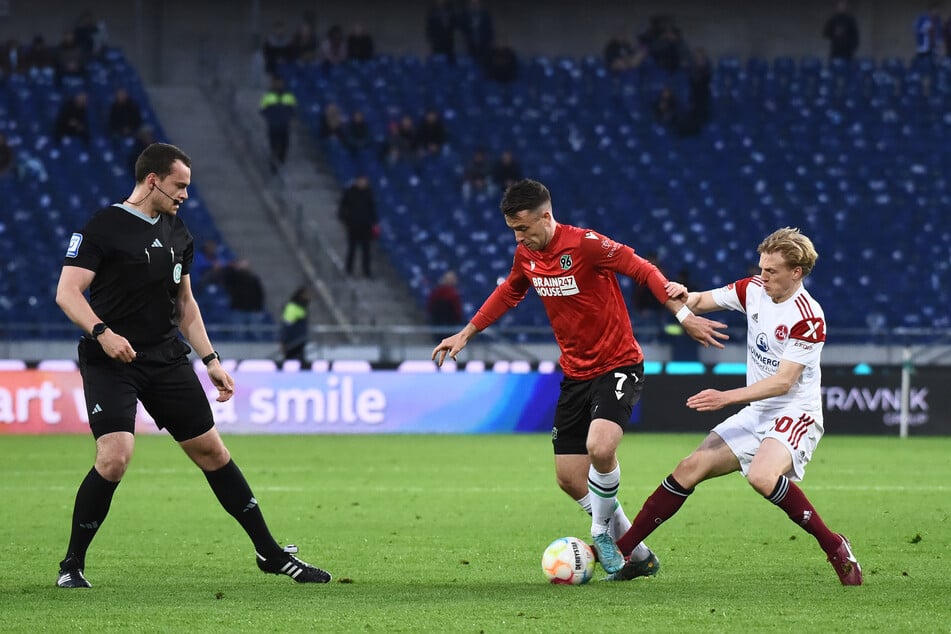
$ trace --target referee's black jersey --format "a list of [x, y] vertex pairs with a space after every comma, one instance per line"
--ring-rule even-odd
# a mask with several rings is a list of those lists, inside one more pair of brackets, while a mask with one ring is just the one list
[[193, 238], [179, 217], [162, 213], [153, 219], [130, 207], [117, 204], [99, 210], [79, 233], [72, 234], [63, 266], [76, 266], [96, 272], [90, 288], [90, 305], [96, 313], [112, 330], [128, 339], [132, 345], [147, 346], [157, 344], [177, 336], [178, 322], [177, 300], [182, 277], [189, 273], [193, 258]]

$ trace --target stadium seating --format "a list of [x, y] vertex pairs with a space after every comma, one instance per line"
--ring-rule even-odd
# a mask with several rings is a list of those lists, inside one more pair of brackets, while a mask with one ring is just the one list
[[[462, 57], [454, 67], [441, 57], [381, 56], [369, 63], [324, 68], [287, 65], [281, 70], [302, 106], [303, 119], [316, 135], [324, 106], [336, 102], [346, 114], [361, 109], [381, 145], [388, 123], [405, 113], [418, 121], [426, 107], [441, 111], [451, 140], [440, 154], [389, 165], [377, 150], [352, 152], [335, 140], [321, 142], [341, 184], [363, 171], [372, 178], [382, 216], [382, 243], [422, 304], [444, 269], [457, 269], [466, 312], [470, 314], [509, 270], [514, 243], [499, 217], [497, 196], [460, 196], [462, 172], [475, 147], [484, 146], [492, 156], [512, 148], [527, 174], [550, 185], [558, 220], [593, 228], [645, 252], [657, 251], [670, 276], [687, 267], [697, 285], [710, 288], [744, 276], [757, 261], [758, 240], [780, 226], [798, 226], [814, 239], [821, 258], [807, 285], [824, 305], [832, 332], [853, 328], [948, 327], [951, 296], [946, 280], [951, 262], [951, 196], [948, 185], [951, 73], [949, 61], [906, 64], [900, 59], [825, 62], [816, 58], [718, 59], [712, 80], [714, 118], [699, 136], [685, 138], [653, 121], [651, 104], [662, 86], [668, 85], [684, 102], [687, 78], [648, 65], [614, 76], [595, 58], [538, 57], [523, 61], [518, 83], [503, 86], [485, 79], [472, 61]], [[531, 292], [521, 309], [505, 315], [502, 325], [538, 326], [547, 323], [540, 303]]]
[[[27, 75], [0, 76], [0, 129], [17, 155], [17, 167], [0, 177], [0, 197], [5, 211], [0, 216], [0, 249], [5, 254], [0, 282], [0, 328], [17, 337], [59, 338], [75, 336], [75, 330], [55, 304], [55, 287], [70, 234], [82, 227], [96, 208], [118, 201], [131, 190], [130, 155], [133, 150], [133, 138], [112, 138], [105, 129], [109, 107], [117, 87], [125, 87], [142, 108], [144, 123], [152, 127], [158, 140], [166, 138], [137, 74], [118, 49], [106, 49], [101, 59], [88, 61], [85, 78], [65, 78], [59, 83], [52, 68], [34, 69]], [[68, 137], [57, 143], [53, 135], [55, 117], [64, 99], [79, 91], [87, 92], [92, 138], [88, 147], [81, 141]], [[224, 243], [194, 182], [182, 210], [197, 244], [208, 238]], [[195, 292], [201, 302], [205, 319], [213, 330], [215, 324], [232, 325], [231, 312], [223, 290], [216, 286], [196, 287]], [[231, 327], [222, 329], [219, 338], [252, 339], [259, 335]]]

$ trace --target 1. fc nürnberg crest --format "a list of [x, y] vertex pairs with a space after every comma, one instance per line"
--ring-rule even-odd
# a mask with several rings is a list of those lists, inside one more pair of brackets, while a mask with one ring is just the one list
[[567, 270], [571, 268], [572, 262], [571, 254], [563, 254], [560, 258], [560, 265], [563, 270]]

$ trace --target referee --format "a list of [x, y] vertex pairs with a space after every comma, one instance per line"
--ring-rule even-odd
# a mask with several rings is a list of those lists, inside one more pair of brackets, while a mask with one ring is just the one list
[[[135, 189], [126, 201], [100, 209], [81, 231], [71, 235], [55, 299], [66, 315], [85, 332], [78, 345], [78, 355], [90, 428], [96, 441], [96, 462], [81, 484], [76, 495], [67, 554], [60, 564], [57, 586], [67, 588], [92, 587], [84, 575], [86, 551], [107, 514], [114, 493], [127, 468], [134, 449], [136, 401], [140, 401], [159, 427], [166, 429], [201, 470], [222, 506], [237, 520], [253, 542], [259, 567], [263, 572], [288, 575], [298, 582], [327, 583], [332, 575], [295, 557], [296, 546], [281, 547], [270, 533], [254, 495], [215, 428], [209, 402], [187, 356], [191, 349], [178, 336], [179, 330], [205, 364], [210, 380], [218, 391], [218, 402], [225, 402], [234, 395], [234, 381], [220, 363], [210, 341], [190, 285], [189, 271], [193, 260], [193, 239], [176, 212], [187, 198], [191, 160], [174, 145], [154, 143], [142, 152], [135, 163]], [[89, 288], [89, 301], [83, 294]]]

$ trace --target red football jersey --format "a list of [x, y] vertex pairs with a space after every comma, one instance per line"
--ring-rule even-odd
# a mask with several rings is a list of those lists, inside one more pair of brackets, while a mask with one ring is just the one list
[[533, 251], [519, 244], [516, 248], [512, 269], [506, 280], [493, 291], [471, 321], [481, 332], [524, 298], [530, 286], [534, 286], [543, 303], [562, 354], [560, 364], [566, 377], [581, 380], [591, 379], [615, 368], [642, 362], [643, 354], [635, 338], [616, 273], [627, 275], [639, 284], [647, 284], [660, 303], [668, 301], [664, 287], [668, 280], [653, 264], [637, 255], [633, 249], [593, 231], [558, 223], [553, 238], [543, 251]]

